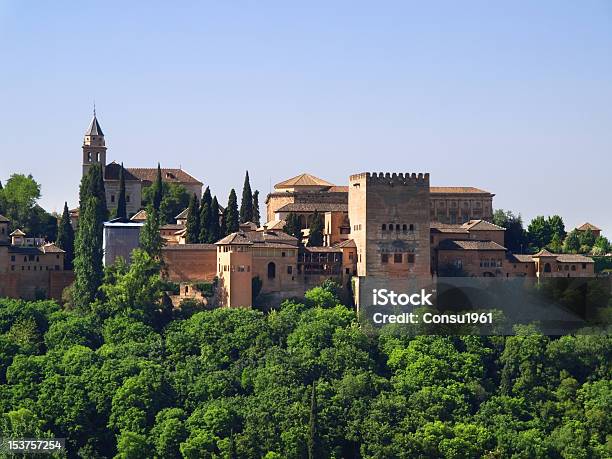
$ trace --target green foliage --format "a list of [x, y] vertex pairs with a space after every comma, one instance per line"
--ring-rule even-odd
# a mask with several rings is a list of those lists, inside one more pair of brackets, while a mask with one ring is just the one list
[[123, 163], [121, 165], [119, 177], [119, 192], [117, 200], [117, 207], [115, 213], [115, 218], [127, 219], [126, 193], [125, 178]]
[[[200, 205], [199, 216], [200, 220], [200, 224], [199, 243], [212, 243], [217, 242], [211, 239], [212, 233], [211, 227], [213, 218], [212, 215], [212, 198], [211, 193], [209, 187], [206, 187], [205, 191], [202, 197]], [[218, 221], [218, 215], [217, 218]]]
[[318, 247], [323, 245], [323, 235], [324, 225], [323, 216], [319, 212], [315, 210], [314, 214], [312, 215], [312, 219], [309, 228], [308, 247]]
[[136, 250], [130, 267], [121, 262], [107, 269], [101, 296], [88, 311], [64, 310], [52, 301], [30, 302], [0, 298], [0, 429], [5, 437], [66, 437], [71, 457], [170, 458], [235, 457], [363, 457], [440, 457], [449, 458], [556, 457], [609, 458], [612, 340], [608, 335], [543, 336], [533, 327], [518, 327], [516, 336], [399, 336], [385, 333], [370, 335], [358, 326], [355, 312], [338, 303], [339, 284], [328, 282], [307, 292], [305, 301], [289, 300], [270, 313], [240, 308], [192, 312], [162, 323], [162, 288], [158, 264], [145, 252]]
[[261, 291], [263, 284], [262, 280], [258, 276], [254, 276], [252, 279], [252, 300], [253, 304], [254, 304]]
[[160, 229], [160, 222], [159, 215], [156, 209], [152, 206], [147, 209], [147, 218], [141, 230], [139, 237], [139, 242], [140, 248], [144, 251], [151, 257], [158, 260], [161, 260], [161, 252], [164, 245], [164, 240], [161, 236]]
[[259, 227], [261, 225], [261, 221], [259, 205], [259, 192], [260, 191], [256, 190], [253, 193], [253, 199], [252, 197], [253, 205], [253, 217], [252, 221]]
[[66, 201], [65, 203], [63, 211], [58, 227], [56, 243], [57, 246], [65, 251], [64, 264], [64, 269], [69, 270], [73, 269], [74, 251], [75, 237], [74, 230], [71, 223], [68, 207]]
[[223, 235], [227, 235], [239, 231], [239, 216], [236, 193], [234, 189], [231, 189], [230, 194], [228, 200], [228, 204], [224, 211], [223, 224]]
[[156, 210], [161, 211], [161, 205], [163, 197], [163, 185], [160, 165], [158, 162], [157, 170], [156, 179], [152, 186], [152, 205]]
[[240, 219], [240, 223], [251, 222], [253, 221], [253, 196], [250, 184], [248, 171], [247, 170], [245, 177], [242, 194], [242, 197], [239, 215]]
[[588, 227], [586, 231], [582, 231], [579, 233], [579, 237], [580, 245], [588, 247], [589, 249], [592, 248], [595, 243], [596, 239], [591, 229], [589, 228]]
[[[103, 277], [103, 247], [103, 227], [105, 207], [98, 197], [92, 196], [82, 203], [80, 210], [79, 227], [75, 243], [75, 250], [74, 269], [75, 273], [74, 294], [73, 298], [77, 306], [84, 308], [89, 306], [97, 296]], [[92, 168], [90, 173], [96, 169]]]
[[552, 236], [552, 230], [547, 220], [544, 216], [536, 216], [530, 223], [527, 229], [528, 239], [530, 244], [537, 250], [543, 248], [550, 243]]
[[188, 213], [186, 225], [186, 242], [191, 244], [194, 243], [198, 243], [200, 235], [200, 218], [198, 202], [197, 197], [195, 193], [191, 196], [188, 208]]
[[219, 221], [219, 217], [220, 211], [218, 202], [216, 196], [212, 199], [211, 210], [211, 217], [209, 225], [208, 240], [211, 243], [217, 242], [222, 236], [222, 231], [221, 226]]
[[562, 248], [564, 253], [577, 253], [580, 249], [580, 241], [579, 232], [575, 228], [567, 235], [563, 243]]
[[522, 253], [527, 247], [527, 235], [523, 227], [522, 219], [520, 215], [516, 216], [510, 211], [505, 211], [502, 209], [497, 209], [493, 215], [493, 223], [506, 229], [504, 235], [505, 247], [515, 253]]
[[302, 231], [298, 216], [295, 213], [291, 212], [287, 215], [285, 225], [282, 230], [287, 234], [292, 236], [296, 238], [301, 245], [302, 238]]
[[[159, 213], [162, 224], [168, 224], [175, 223], [175, 217], [183, 211], [189, 205], [190, 195], [184, 186], [176, 183], [166, 182], [162, 182], [161, 188], [162, 194], [158, 212]], [[159, 199], [158, 194], [156, 197], [157, 187], [153, 185], [142, 189], [142, 203], [145, 208], [153, 206], [155, 199]]]

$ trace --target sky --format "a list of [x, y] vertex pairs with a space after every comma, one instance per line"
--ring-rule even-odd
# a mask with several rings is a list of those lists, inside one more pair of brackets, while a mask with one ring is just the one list
[[494, 206], [520, 213], [526, 222], [537, 215], [561, 214], [568, 229], [589, 220], [612, 237], [612, 3], [608, 1], [433, 1], [360, 1], [88, 2], [0, 1], [0, 180], [4, 183], [12, 173], [30, 173], [42, 186], [41, 205], [50, 211], [77, 205], [83, 135], [90, 121], [94, 100], [108, 149], [107, 161], [123, 162], [126, 167], [181, 167], [202, 181], [225, 203], [232, 186], [240, 193], [247, 168], [253, 189], [259, 189], [263, 200], [273, 184], [306, 171], [336, 184], [347, 184], [350, 174], [367, 171], [430, 172], [432, 186], [474, 186], [495, 193]]

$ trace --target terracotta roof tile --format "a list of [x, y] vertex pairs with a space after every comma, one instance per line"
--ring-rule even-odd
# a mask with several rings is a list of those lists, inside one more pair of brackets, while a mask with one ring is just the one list
[[[180, 183], [199, 184], [203, 183], [181, 169], [165, 168], [161, 168], [162, 181], [165, 182]], [[157, 175], [157, 168], [126, 168], [129, 172], [140, 180], [153, 183], [156, 179]]]
[[348, 212], [348, 204], [342, 203], [289, 203], [276, 210], [276, 212], [314, 212], [315, 210], [319, 212]]
[[589, 229], [592, 231], [601, 231], [601, 229], [592, 224], [588, 222], [584, 223], [584, 224], [577, 228], [577, 230], [581, 231], [585, 231]]
[[275, 186], [275, 188], [290, 188], [298, 186], [314, 186], [333, 187], [333, 184], [324, 180], [307, 173], [304, 173], [299, 175], [278, 183]]
[[487, 250], [485, 251], [494, 250], [499, 250], [504, 251], [507, 249], [496, 242], [490, 241], [462, 240], [444, 240], [440, 242], [438, 249], [441, 250]]
[[458, 193], [471, 194], [485, 194], [490, 195], [491, 193], [487, 191], [473, 187], [450, 187], [430, 186], [430, 193], [435, 194], [443, 194], [447, 193], [452, 194]]

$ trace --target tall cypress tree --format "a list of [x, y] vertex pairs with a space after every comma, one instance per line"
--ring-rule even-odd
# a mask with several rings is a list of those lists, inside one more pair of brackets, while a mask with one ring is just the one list
[[156, 179], [153, 185], [154, 186], [153, 201], [153, 206], [156, 210], [160, 211], [160, 207], [163, 197], [163, 187], [161, 169], [160, 164], [158, 162]]
[[140, 232], [140, 247], [153, 258], [160, 260], [161, 258], [161, 251], [164, 244], [164, 241], [160, 233], [160, 220], [158, 211], [152, 206], [147, 207], [147, 218]]
[[75, 237], [74, 231], [72, 226], [68, 207], [66, 201], [65, 203], [63, 213], [58, 226], [58, 230], [56, 244], [58, 247], [65, 251], [64, 264], [64, 269], [71, 270], [73, 266]]
[[207, 186], [204, 193], [202, 197], [200, 208], [200, 230], [199, 239], [200, 243], [207, 243], [211, 242], [209, 234], [210, 232], [210, 226], [212, 199], [209, 187]]
[[4, 207], [3, 190], [3, 186], [1, 180], [0, 182], [0, 213], [1, 215], [4, 211]]
[[79, 203], [80, 213], [84, 204], [90, 197], [96, 197], [99, 201], [97, 205], [103, 220], [108, 219], [108, 212], [102, 166], [99, 164], [95, 164], [91, 166], [86, 175], [82, 177], [79, 193]]
[[225, 210], [224, 217], [224, 230], [225, 235], [230, 234], [239, 230], [239, 216], [236, 193], [234, 189], [231, 189], [228, 201], [228, 204]]
[[298, 216], [294, 213], [290, 212], [287, 216], [285, 220], [285, 225], [282, 230], [287, 234], [288, 234], [298, 239], [298, 244], [301, 244], [302, 238], [302, 233]]
[[250, 184], [248, 170], [246, 173], [243, 187], [241, 204], [240, 209], [240, 223], [251, 222], [253, 221], [253, 197]]
[[315, 209], [309, 228], [308, 247], [318, 247], [323, 245], [323, 234], [324, 226], [323, 219], [320, 213]]
[[119, 193], [117, 203], [117, 208], [115, 212], [115, 217], [118, 218], [127, 219], [126, 193], [125, 180], [123, 162], [121, 165], [119, 177]]
[[259, 206], [259, 192], [260, 191], [256, 190], [253, 194], [253, 223], [254, 223], [259, 227], [261, 223], [260, 213]]
[[213, 243], [217, 242], [222, 236], [222, 232], [221, 227], [219, 221], [219, 207], [217, 197], [215, 196], [212, 201], [211, 208], [211, 212], [209, 223], [209, 229], [208, 242]]
[[199, 239], [200, 232], [199, 211], [198, 203], [196, 194], [194, 193], [191, 198], [188, 208], [188, 213], [186, 227], [186, 243], [198, 243]]
[[80, 207], [79, 229], [76, 236], [74, 266], [75, 275], [74, 290], [74, 301], [76, 306], [86, 309], [96, 298], [103, 279], [103, 265], [102, 261], [103, 255], [102, 241], [103, 233], [103, 206], [98, 197], [90, 196]]

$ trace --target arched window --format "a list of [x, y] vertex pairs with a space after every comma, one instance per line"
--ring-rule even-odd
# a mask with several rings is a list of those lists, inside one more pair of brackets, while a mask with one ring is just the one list
[[382, 231], [386, 231], [386, 224], [382, 224]]
[[414, 224], [410, 224], [409, 226], [409, 230], [412, 231], [414, 231], [415, 227], [414, 228]]
[[551, 267], [550, 263], [546, 263], [544, 266], [544, 272], [551, 272]]
[[268, 265], [267, 270], [268, 279], [274, 279], [276, 275], [276, 267], [274, 262], [270, 262]]
[[395, 227], [396, 231], [398, 231], [399, 233], [400, 229], [400, 225], [398, 224], [397, 223]]
[[404, 232], [407, 231], [407, 225], [405, 224], [403, 224], [402, 229]]

